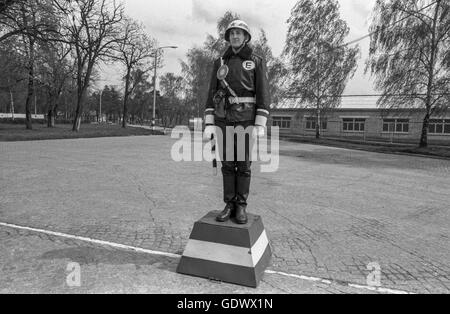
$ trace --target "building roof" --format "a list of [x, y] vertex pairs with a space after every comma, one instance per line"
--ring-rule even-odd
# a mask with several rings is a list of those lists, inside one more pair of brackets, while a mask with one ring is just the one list
[[[377, 109], [377, 102], [380, 96], [351, 96], [347, 97], [342, 97], [340, 109]], [[301, 102], [299, 98], [283, 98], [276, 104], [272, 104], [272, 109], [296, 109], [309, 108], [304, 102]]]

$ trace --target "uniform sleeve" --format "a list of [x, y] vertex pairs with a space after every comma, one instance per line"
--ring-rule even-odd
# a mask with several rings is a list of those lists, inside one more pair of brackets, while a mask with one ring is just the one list
[[205, 124], [206, 126], [215, 124], [215, 105], [213, 99], [214, 96], [217, 91], [217, 86], [218, 82], [217, 78], [218, 64], [217, 60], [214, 64], [211, 76], [209, 87], [205, 109]]
[[255, 125], [263, 126], [265, 127], [270, 114], [270, 105], [271, 99], [269, 85], [268, 73], [267, 69], [266, 62], [262, 57], [257, 63], [256, 68], [256, 114]]

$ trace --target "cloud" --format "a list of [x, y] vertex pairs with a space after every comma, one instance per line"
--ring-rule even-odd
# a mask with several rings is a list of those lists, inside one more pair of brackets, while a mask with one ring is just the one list
[[192, 0], [192, 15], [193, 19], [201, 21], [203, 21], [209, 24], [213, 24], [217, 23], [217, 13], [212, 10], [213, 6], [211, 5], [205, 6], [206, 2], [199, 0]]
[[364, 34], [368, 33], [368, 26], [370, 22], [370, 14], [375, 4], [375, 0], [363, 0], [365, 1], [357, 0], [340, 0], [342, 18], [346, 21], [349, 26], [351, 30], [351, 34], [355, 36], [360, 36]]
[[277, 6], [273, 2], [268, 0], [252, 1], [233, 0], [223, 1], [192, 0], [192, 16], [194, 20], [206, 22], [208, 24], [216, 26], [218, 20], [228, 11], [230, 11], [237, 14], [251, 26], [249, 27], [256, 29], [263, 28], [268, 25], [270, 25], [269, 21], [273, 16], [272, 12], [276, 11]]
[[353, 0], [351, 2], [351, 7], [353, 12], [363, 17], [367, 17], [370, 13], [373, 6], [373, 1], [369, 1]]

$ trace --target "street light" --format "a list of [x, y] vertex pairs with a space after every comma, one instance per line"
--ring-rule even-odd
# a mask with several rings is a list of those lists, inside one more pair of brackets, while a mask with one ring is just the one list
[[101, 120], [97, 122], [101, 123], [103, 122], [102, 115], [102, 98], [103, 92], [104, 90], [102, 89], [100, 94], [99, 105], [99, 118]]
[[155, 124], [156, 112], [155, 107], [156, 109], [156, 83], [157, 69], [157, 65], [158, 51], [164, 49], [168, 48], [175, 49], [179, 47], [175, 46], [165, 46], [163, 47], [159, 47], [155, 49], [154, 71], [153, 84], [154, 89], [153, 91], [154, 95], [153, 102], [153, 109], [152, 126], [152, 130], [156, 129], [155, 128]]

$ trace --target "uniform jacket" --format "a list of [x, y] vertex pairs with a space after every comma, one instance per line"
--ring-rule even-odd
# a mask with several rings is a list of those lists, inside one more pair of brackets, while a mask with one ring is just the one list
[[[207, 100], [205, 113], [206, 121], [206, 125], [213, 125], [216, 119], [226, 120], [228, 122], [244, 122], [253, 121], [255, 125], [266, 126], [269, 114], [270, 102], [270, 97], [269, 84], [266, 63], [263, 58], [255, 54], [249, 46], [245, 45], [236, 55], [230, 46], [221, 58], [217, 59], [214, 63]], [[226, 88], [225, 90], [217, 78], [217, 72], [223, 62], [230, 68], [226, 80], [238, 97], [252, 97], [256, 98], [256, 103], [250, 103], [230, 104], [229, 99], [231, 95]], [[225, 99], [225, 111], [223, 106], [216, 107], [214, 100], [214, 96], [219, 89], [224, 89], [227, 93]]]

